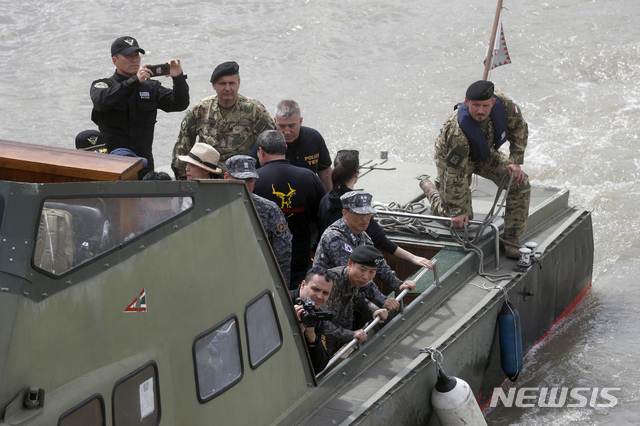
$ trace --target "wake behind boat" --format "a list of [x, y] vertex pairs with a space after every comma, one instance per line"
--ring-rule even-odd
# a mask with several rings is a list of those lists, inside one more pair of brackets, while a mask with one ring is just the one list
[[[523, 353], [528, 352], [580, 299], [591, 286], [593, 251], [591, 213], [569, 205], [568, 191], [534, 186], [525, 241], [536, 241], [534, 264], [514, 270], [518, 262], [500, 255], [496, 244], [503, 220], [499, 217], [477, 238], [477, 251], [465, 251], [443, 222], [424, 212], [399, 214], [383, 207], [377, 219], [410, 217], [419, 234], [399, 227], [389, 235], [409, 251], [436, 260], [437, 269], [423, 274], [415, 291], [406, 295], [404, 309], [346, 358], [335, 361], [326, 371], [316, 372], [312, 369], [288, 292], [244, 183], [229, 181], [127, 181], [141, 167], [140, 160], [1, 141], [0, 292], [0, 425], [64, 425], [243, 424], [258, 421], [263, 424], [428, 424], [435, 419], [430, 398], [436, 379], [437, 361], [447, 373], [467, 381], [481, 404], [489, 400], [494, 389], [504, 381], [496, 324], [506, 297], [519, 312]], [[425, 198], [419, 184], [424, 175], [435, 175], [435, 169], [428, 165], [376, 160], [362, 164], [359, 185], [374, 195], [374, 201], [405, 206]], [[494, 205], [496, 189], [494, 184], [479, 178], [472, 196], [479, 223]], [[148, 201], [167, 201], [173, 213], [149, 221]], [[419, 276], [413, 265], [395, 262], [392, 266], [402, 279]], [[38, 157], [23, 155], [37, 150]], [[504, 278], [491, 280], [486, 273]]]

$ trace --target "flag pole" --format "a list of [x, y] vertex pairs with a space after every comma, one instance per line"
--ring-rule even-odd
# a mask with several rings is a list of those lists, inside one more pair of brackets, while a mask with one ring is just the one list
[[482, 80], [487, 80], [489, 71], [493, 65], [494, 53], [494, 49], [497, 32], [497, 28], [499, 23], [502, 6], [502, 0], [498, 0], [491, 36], [489, 46], [489, 48], [486, 60], [485, 67]]

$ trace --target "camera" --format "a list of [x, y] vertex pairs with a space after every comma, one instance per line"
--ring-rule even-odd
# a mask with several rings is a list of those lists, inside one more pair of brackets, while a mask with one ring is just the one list
[[166, 64], [152, 65], [147, 67], [151, 72], [153, 77], [154, 76], [158, 76], [169, 75], [170, 73], [170, 64]]
[[319, 311], [315, 310], [315, 303], [311, 299], [311, 297], [307, 297], [306, 302], [301, 298], [296, 299], [296, 305], [302, 305], [304, 309], [300, 316], [301, 321], [305, 327], [315, 327], [320, 321], [325, 320], [329, 321], [332, 320], [333, 316], [332, 312], [327, 312]]

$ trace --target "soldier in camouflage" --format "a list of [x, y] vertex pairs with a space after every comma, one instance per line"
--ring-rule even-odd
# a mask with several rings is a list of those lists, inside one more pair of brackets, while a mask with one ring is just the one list
[[[343, 217], [332, 224], [323, 232], [314, 257], [314, 267], [318, 266], [326, 269], [346, 265], [351, 254], [358, 246], [373, 246], [373, 243], [365, 231], [369, 224], [372, 214], [376, 212], [371, 205], [372, 195], [362, 191], [350, 191], [340, 197], [343, 208]], [[410, 287], [415, 288], [415, 284], [412, 280], [403, 283], [383, 258], [377, 268], [377, 274], [381, 281], [394, 290], [397, 295], [405, 285], [410, 283]], [[372, 302], [378, 306], [390, 310], [395, 310], [399, 308], [399, 303], [393, 298], [387, 298], [383, 295], [375, 284], [371, 281], [362, 290], [363, 294]]]
[[[334, 276], [334, 284], [325, 309], [331, 311], [333, 315], [332, 321], [325, 323], [326, 348], [331, 356], [338, 351], [341, 346], [356, 338], [361, 345], [368, 337], [363, 329], [354, 330], [354, 311], [358, 312], [364, 317], [371, 320], [379, 315], [382, 323], [388, 318], [388, 309], [380, 309], [363, 295], [362, 288], [374, 279], [376, 272], [385, 261], [381, 253], [371, 245], [362, 245], [353, 249], [347, 260], [347, 266], [333, 267], [330, 271]], [[402, 289], [407, 288], [411, 290], [416, 286], [407, 282], [400, 287]]]
[[[470, 186], [473, 172], [500, 185], [502, 178], [508, 174], [513, 178], [506, 202], [503, 238], [510, 244], [505, 245], [506, 255], [512, 258], [519, 258], [518, 238], [525, 233], [528, 214], [531, 189], [527, 175], [523, 172], [520, 166], [524, 161], [524, 154], [528, 139], [528, 126], [521, 113], [520, 107], [503, 94], [494, 90], [493, 82], [481, 80], [470, 85], [465, 96], [465, 101], [447, 120], [435, 142], [435, 160], [437, 168], [437, 175], [435, 185], [426, 179], [420, 184], [431, 204], [432, 211], [435, 215], [452, 217], [452, 228], [461, 228], [473, 218], [472, 201]], [[509, 141], [509, 157], [497, 150], [501, 144]]]
[[225, 163], [227, 159], [234, 155], [247, 154], [259, 134], [266, 130], [275, 129], [275, 123], [263, 105], [259, 101], [237, 94], [240, 85], [239, 68], [237, 62], [226, 62], [216, 67], [210, 80], [217, 95], [204, 98], [189, 109], [181, 124], [181, 129], [174, 147], [171, 165], [177, 179], [186, 179], [185, 166], [178, 158], [179, 155], [185, 155], [197, 141], [212, 145], [221, 155], [221, 169], [226, 170]]
[[228, 159], [226, 165], [228, 170], [224, 174], [224, 179], [240, 179], [244, 180], [250, 193], [261, 222], [265, 231], [288, 288], [290, 285], [292, 244], [292, 235], [290, 231], [286, 220], [280, 208], [273, 202], [257, 195], [253, 193], [255, 182], [258, 177], [255, 165], [255, 159], [246, 155], [237, 155]]

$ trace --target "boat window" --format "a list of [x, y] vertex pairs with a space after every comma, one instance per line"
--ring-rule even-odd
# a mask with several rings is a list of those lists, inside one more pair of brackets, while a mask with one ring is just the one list
[[106, 424], [104, 408], [104, 401], [101, 395], [96, 394], [70, 410], [62, 414], [58, 422], [58, 426], [105, 426]]
[[232, 315], [216, 326], [197, 337], [194, 342], [193, 349], [197, 392], [200, 402], [207, 402], [239, 382], [243, 374], [243, 368], [241, 348], [238, 326], [238, 320], [236, 316]]
[[149, 362], [126, 377], [118, 381], [114, 387], [113, 396], [113, 426], [130, 425], [152, 426], [160, 424], [160, 401], [157, 365], [153, 362]]
[[192, 199], [188, 197], [155, 196], [151, 197], [78, 198], [72, 199], [49, 199], [43, 205], [39, 222], [33, 259], [34, 266], [54, 275], [60, 275], [118, 246], [147, 231], [166, 223], [191, 207]]
[[247, 304], [245, 312], [245, 320], [247, 339], [248, 352], [251, 368], [255, 369], [272, 355], [279, 350], [282, 345], [282, 332], [277, 317], [271, 293], [266, 291], [259, 296]]

